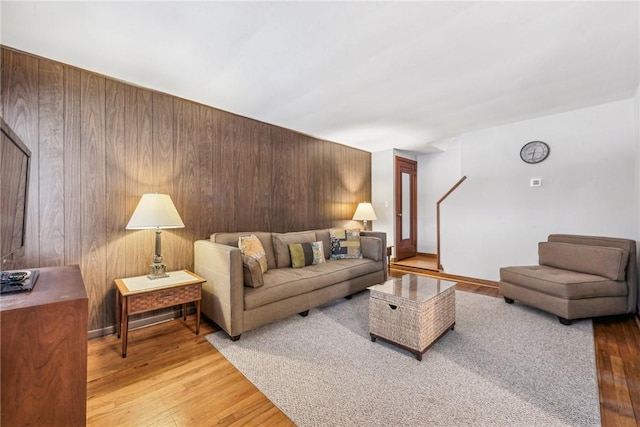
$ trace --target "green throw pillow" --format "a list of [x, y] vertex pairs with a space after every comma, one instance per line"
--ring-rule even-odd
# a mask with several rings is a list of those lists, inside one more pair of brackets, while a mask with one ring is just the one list
[[302, 243], [288, 244], [291, 260], [291, 264], [293, 268], [301, 268], [312, 264], [314, 259], [312, 245], [310, 242], [306, 242]]

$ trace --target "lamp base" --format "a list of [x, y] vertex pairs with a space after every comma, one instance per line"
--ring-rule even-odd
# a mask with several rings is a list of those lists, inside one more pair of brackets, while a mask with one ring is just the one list
[[152, 280], [162, 278], [169, 277], [169, 275], [166, 270], [166, 266], [164, 263], [160, 262], [156, 262], [150, 265], [149, 273], [147, 277]]

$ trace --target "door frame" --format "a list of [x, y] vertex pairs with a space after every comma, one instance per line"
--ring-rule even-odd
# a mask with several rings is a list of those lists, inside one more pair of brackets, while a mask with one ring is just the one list
[[[417, 255], [417, 161], [395, 155], [395, 227], [395, 259], [399, 260]], [[411, 217], [409, 227], [409, 239], [402, 239], [402, 217], [403, 213], [402, 182], [402, 174], [407, 172], [410, 176], [410, 211], [409, 213]]]

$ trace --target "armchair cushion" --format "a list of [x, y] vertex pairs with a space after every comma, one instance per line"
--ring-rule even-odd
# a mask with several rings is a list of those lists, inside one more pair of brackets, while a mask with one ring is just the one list
[[626, 297], [628, 292], [625, 282], [611, 280], [600, 276], [541, 265], [536, 266], [522, 266], [504, 267], [500, 269], [500, 282], [507, 282], [519, 287], [568, 300], [574, 300], [588, 298], [611, 297]]
[[626, 278], [626, 269], [629, 256], [628, 251], [619, 248], [565, 243], [547, 242], [539, 242], [539, 264], [557, 268], [569, 270], [604, 277], [614, 281], [624, 281]]

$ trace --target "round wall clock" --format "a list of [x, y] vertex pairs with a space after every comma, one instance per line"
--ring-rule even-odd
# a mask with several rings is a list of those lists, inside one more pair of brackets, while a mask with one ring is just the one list
[[545, 142], [539, 141], [531, 141], [523, 146], [520, 152], [520, 156], [523, 161], [530, 164], [534, 164], [539, 163], [545, 160], [548, 156], [550, 152], [550, 147]]

